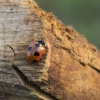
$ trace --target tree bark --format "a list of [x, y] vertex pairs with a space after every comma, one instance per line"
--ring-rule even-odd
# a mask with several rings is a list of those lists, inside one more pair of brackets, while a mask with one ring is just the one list
[[[0, 100], [42, 100], [40, 99], [49, 100], [99, 100], [100, 96], [100, 51], [93, 45], [87, 41], [85, 37], [81, 35], [71, 27], [65, 25], [59, 20], [51, 13], [48, 13], [39, 8], [37, 4], [34, 1], [30, 0], [0, 0]], [[26, 60], [25, 55], [27, 46], [34, 40], [41, 40], [45, 42], [46, 46], [46, 54], [41, 61], [33, 63], [28, 63]]]

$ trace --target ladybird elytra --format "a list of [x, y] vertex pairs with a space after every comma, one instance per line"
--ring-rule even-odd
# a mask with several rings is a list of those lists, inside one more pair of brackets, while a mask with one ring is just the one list
[[42, 41], [33, 41], [28, 47], [26, 50], [26, 57], [27, 61], [32, 63], [32, 62], [41, 60], [43, 57], [43, 56], [46, 52], [45, 43]]

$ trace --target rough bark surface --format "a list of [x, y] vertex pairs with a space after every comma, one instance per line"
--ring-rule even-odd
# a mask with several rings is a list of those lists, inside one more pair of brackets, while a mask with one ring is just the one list
[[[11, 67], [12, 63], [16, 65], [20, 70], [28, 79], [29, 80], [36, 83], [34, 84], [32, 88], [37, 87], [35, 85], [40, 87], [41, 90], [40, 95], [43, 91], [44, 98], [47, 92], [47, 96], [48, 95], [47, 99], [52, 100], [48, 98], [51, 96], [53, 100], [57, 99], [62, 100], [99, 100], [100, 98], [100, 51], [93, 45], [88, 42], [85, 37], [79, 34], [71, 27], [66, 26], [51, 13], [48, 13], [40, 9], [34, 1], [26, 0], [0, 0], [0, 100], [20, 100], [33, 100], [40, 100], [41, 96], [40, 98], [36, 93], [36, 92], [40, 91], [38, 87], [31, 93], [30, 90], [34, 90], [34, 89], [27, 90], [27, 89], [23, 87], [23, 86], [15, 74]], [[34, 40], [43, 40], [46, 44], [46, 46], [47, 52], [43, 59], [39, 62], [33, 63], [31, 64], [26, 61], [25, 54], [27, 46]]]

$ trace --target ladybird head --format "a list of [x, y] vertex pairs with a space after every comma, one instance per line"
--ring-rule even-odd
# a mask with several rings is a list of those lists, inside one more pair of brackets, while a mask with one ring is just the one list
[[37, 41], [38, 43], [39, 44], [43, 46], [45, 46], [45, 43], [42, 41]]

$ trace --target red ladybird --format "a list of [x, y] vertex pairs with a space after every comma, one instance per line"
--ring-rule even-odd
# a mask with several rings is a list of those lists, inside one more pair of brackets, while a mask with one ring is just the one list
[[32, 62], [41, 60], [43, 56], [46, 52], [45, 43], [42, 41], [33, 41], [28, 47], [26, 51], [26, 59], [30, 62]]

